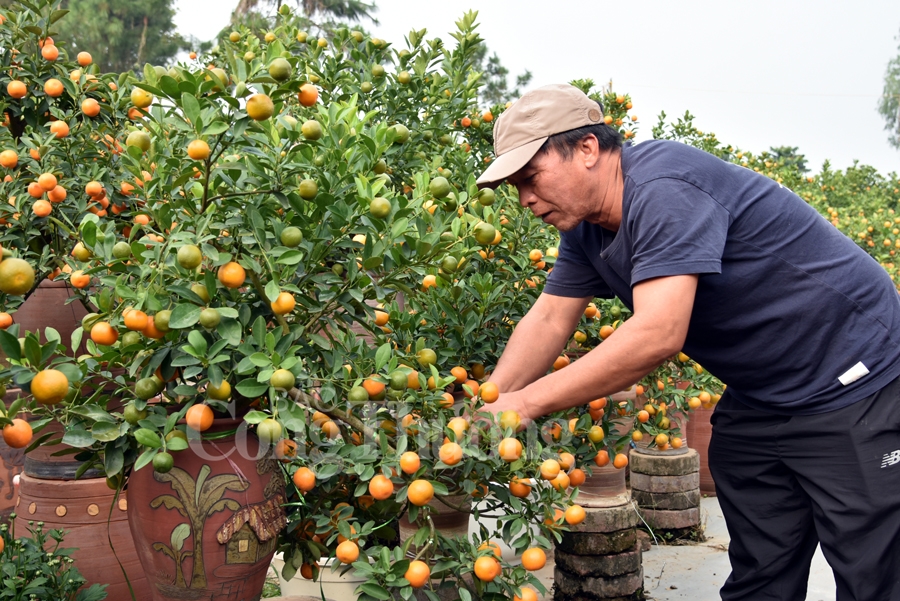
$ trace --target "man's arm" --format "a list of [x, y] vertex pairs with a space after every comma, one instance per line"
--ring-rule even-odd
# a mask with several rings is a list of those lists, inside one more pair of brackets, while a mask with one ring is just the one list
[[635, 314], [623, 324], [599, 346], [565, 369], [552, 373], [517, 391], [511, 391], [500, 384], [501, 399], [485, 408], [495, 413], [507, 409], [517, 410], [524, 422], [549, 413], [578, 406], [627, 388], [682, 349], [690, 321], [698, 278], [695, 274], [651, 279], [640, 283], [633, 288]]
[[513, 392], [521, 389], [543, 376], [558, 356], [575, 329], [579, 319], [592, 297], [572, 298], [552, 295], [543, 293], [516, 327], [490, 379], [504, 392]]

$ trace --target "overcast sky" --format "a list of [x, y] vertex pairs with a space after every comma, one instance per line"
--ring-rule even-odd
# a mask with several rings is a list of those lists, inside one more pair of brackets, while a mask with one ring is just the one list
[[[900, 52], [900, 0], [822, 0], [806, 2], [795, 0], [755, 0], [749, 3], [724, 0], [633, 0], [625, 4], [591, 0], [478, 0], [440, 0], [376, 0], [379, 25], [363, 23], [368, 30], [402, 48], [406, 32], [427, 27], [429, 36], [452, 42], [448, 34], [467, 9], [478, 9], [481, 35], [513, 75], [528, 69], [533, 75], [531, 87], [589, 77], [602, 84], [612, 80], [616, 92], [631, 94], [641, 127], [637, 140], [648, 139], [661, 110], [672, 119], [690, 109], [700, 129], [715, 132], [721, 141], [756, 153], [772, 146], [798, 146], [815, 172], [827, 158], [834, 167], [845, 168], [857, 160], [885, 172], [900, 172], [900, 151], [890, 147], [877, 106], [888, 61]], [[236, 0], [176, 0], [176, 24], [182, 33], [208, 40], [227, 24]]]

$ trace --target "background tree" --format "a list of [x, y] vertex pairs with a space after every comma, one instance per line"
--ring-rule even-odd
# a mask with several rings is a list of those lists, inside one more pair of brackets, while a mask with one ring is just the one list
[[793, 166], [801, 173], [806, 173], [809, 171], [805, 155], [798, 153], [799, 147], [780, 146], [782, 147], [771, 147], [769, 151], [775, 160], [783, 166]]
[[893, 146], [900, 149], [900, 46], [898, 46], [898, 55], [889, 61], [886, 69], [883, 94], [878, 107], [879, 112], [885, 120], [885, 128], [889, 133], [888, 141]]
[[145, 0], [139, 3], [128, 0], [66, 0], [61, 7], [70, 11], [66, 18], [58, 23], [59, 37], [71, 42], [69, 52], [90, 51], [102, 72], [119, 72], [141, 68], [146, 63], [161, 65], [168, 63], [180, 49], [187, 47], [186, 41], [175, 32], [173, 0]]
[[375, 3], [369, 3], [358, 0], [295, 0], [295, 2], [285, 2], [281, 0], [240, 0], [232, 13], [232, 24], [247, 24], [247, 20], [264, 14], [266, 8], [274, 9], [272, 13], [276, 12], [283, 5], [296, 5], [303, 16], [313, 25], [324, 31], [331, 31], [337, 23], [358, 22], [365, 19], [378, 23], [373, 15], [377, 10]]
[[503, 104], [520, 96], [523, 88], [529, 84], [532, 78], [532, 73], [527, 70], [516, 77], [515, 86], [510, 89], [509, 80], [509, 70], [503, 66], [496, 51], [489, 58], [487, 45], [481, 45], [477, 57], [477, 65], [476, 69], [482, 72], [484, 84], [479, 93], [480, 98], [483, 103], [490, 106]]

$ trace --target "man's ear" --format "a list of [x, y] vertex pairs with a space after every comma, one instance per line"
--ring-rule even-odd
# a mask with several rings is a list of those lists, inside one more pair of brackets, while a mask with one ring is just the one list
[[602, 152], [597, 139], [593, 134], [589, 134], [580, 140], [576, 148], [581, 156], [586, 168], [591, 169], [599, 162]]

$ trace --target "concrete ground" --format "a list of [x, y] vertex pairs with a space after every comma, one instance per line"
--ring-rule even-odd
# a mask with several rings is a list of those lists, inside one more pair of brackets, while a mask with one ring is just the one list
[[[716, 497], [709, 497], [701, 500], [701, 519], [705, 527], [706, 542], [688, 545], [654, 545], [651, 550], [643, 554], [644, 583], [647, 598], [654, 601], [705, 600], [720, 599], [718, 591], [730, 573], [730, 566], [727, 553], [729, 538], [723, 517]], [[821, 549], [817, 549], [811, 567], [806, 601], [835, 601], [835, 584], [832, 571], [822, 554]]]
[[[642, 555], [646, 599], [654, 601], [712, 600], [719, 599], [719, 590], [730, 573], [730, 566], [727, 553], [729, 538], [723, 517], [716, 497], [708, 497], [701, 500], [701, 519], [705, 529], [706, 541], [701, 543], [672, 545], [655, 544]], [[818, 548], [812, 562], [806, 601], [835, 601], [835, 585], [832, 572], [821, 552]], [[550, 592], [542, 601], [552, 601], [553, 573], [553, 562], [548, 560], [547, 565], [536, 574]], [[270, 599], [266, 601], [316, 601], [311, 597], [292, 596]], [[350, 601], [347, 599], [334, 599], [334, 601]]]

